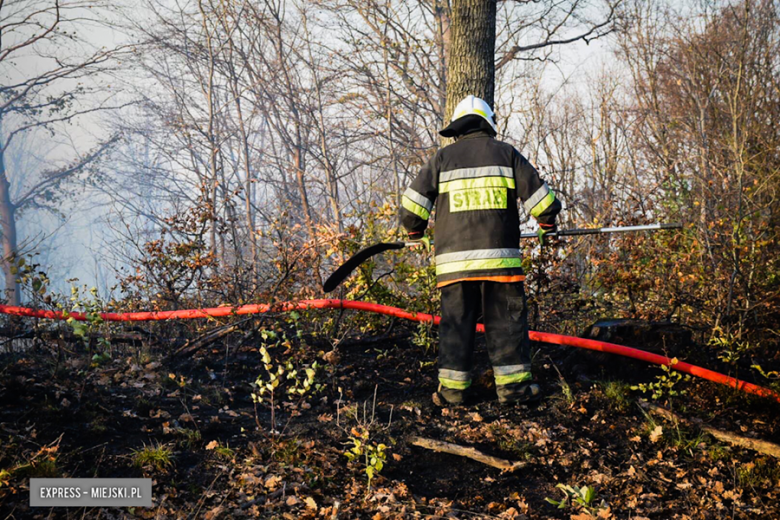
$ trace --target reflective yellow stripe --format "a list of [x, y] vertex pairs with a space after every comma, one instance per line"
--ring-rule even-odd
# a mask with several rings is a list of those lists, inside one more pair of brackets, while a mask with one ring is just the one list
[[537, 217], [543, 213], [555, 200], [555, 196], [553, 191], [549, 191], [545, 197], [537, 204], [534, 207], [530, 212], [532, 216]]
[[442, 377], [439, 377], [439, 381], [443, 387], [452, 389], [463, 390], [467, 389], [471, 385], [471, 381], [459, 381]]
[[549, 187], [546, 183], [543, 183], [541, 187], [532, 194], [524, 203], [523, 202], [525, 211], [530, 214], [531, 210], [551, 191]]
[[466, 271], [496, 269], [515, 268], [519, 268], [523, 265], [521, 258], [501, 258], [497, 259], [471, 260], [445, 263], [436, 266], [436, 275], [442, 275]]
[[515, 188], [515, 182], [513, 178], [494, 176], [488, 177], [469, 179], [460, 179], [441, 183], [439, 187], [439, 193], [447, 193], [451, 191], [458, 190], [480, 188], [496, 187]]
[[532, 379], [532, 374], [529, 372], [523, 372], [507, 375], [495, 375], [495, 381], [496, 385], [503, 385], [522, 382]]
[[403, 194], [403, 196], [408, 197], [409, 199], [425, 208], [426, 210], [431, 211], [433, 207], [433, 202], [429, 199], [423, 195], [417, 192], [411, 188], [407, 188]]
[[424, 220], [428, 220], [430, 213], [429, 211], [406, 196], [402, 196], [402, 206], [409, 211], [415, 214]]
[[479, 115], [486, 119], [489, 119], [489, 116], [484, 112], [480, 110], [475, 108], [472, 108], [465, 111], [459, 113], [451, 119], [454, 120], [458, 119], [466, 115], [472, 114]]

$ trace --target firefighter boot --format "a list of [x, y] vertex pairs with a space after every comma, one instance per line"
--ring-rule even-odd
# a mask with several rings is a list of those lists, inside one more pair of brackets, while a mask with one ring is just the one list
[[541, 397], [541, 389], [537, 384], [529, 383], [509, 383], [511, 384], [497, 385], [496, 388], [499, 404], [516, 404], [534, 401]]
[[434, 393], [432, 398], [434, 403], [438, 406], [443, 407], [450, 405], [459, 405], [464, 404], [466, 397], [466, 391], [457, 389], [443, 387], [442, 385], [439, 385], [438, 391]]

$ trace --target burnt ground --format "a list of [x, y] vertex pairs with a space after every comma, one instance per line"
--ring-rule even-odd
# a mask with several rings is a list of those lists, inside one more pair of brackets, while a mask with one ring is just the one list
[[[0, 354], [0, 518], [509, 518], [738, 518], [780, 518], [780, 468], [776, 459], [717, 441], [697, 428], [649, 416], [635, 402], [646, 395], [627, 386], [656, 381], [662, 370], [622, 358], [594, 355], [564, 347], [537, 345], [533, 364], [546, 396], [535, 406], [500, 407], [495, 403], [484, 345], [479, 344], [476, 355], [480, 372], [473, 404], [439, 409], [430, 398], [436, 387], [435, 353], [412, 341], [413, 331], [395, 330], [390, 337], [349, 338], [334, 351], [327, 340], [297, 335], [287, 327], [276, 331], [294, 339], [271, 343], [270, 356], [299, 365], [317, 360], [321, 365], [315, 380], [323, 388], [301, 399], [283, 400], [276, 413], [278, 434], [272, 434], [268, 405], [253, 405], [251, 384], [262, 371], [257, 337], [241, 347], [220, 342], [182, 358], [168, 358], [166, 345], [116, 346], [112, 360], [96, 364], [89, 353], [70, 344], [68, 353], [44, 341], [28, 351]], [[745, 437], [780, 443], [780, 405], [704, 381], [678, 381], [654, 401], [684, 416]], [[153, 477], [155, 507], [148, 509], [29, 509], [28, 478], [45, 477]], [[527, 465], [513, 472], [504, 472], [469, 459], [410, 446], [412, 436], [447, 441]], [[350, 462], [345, 455], [356, 438], [368, 446], [386, 445], [386, 461], [368, 489], [364, 458]], [[558, 484], [594, 488], [596, 495], [587, 505], [568, 502], [560, 509], [545, 500], [564, 498]], [[677, 346], [680, 358], [707, 365], [699, 349], [692, 344]], [[683, 393], [669, 399], [669, 390]]]

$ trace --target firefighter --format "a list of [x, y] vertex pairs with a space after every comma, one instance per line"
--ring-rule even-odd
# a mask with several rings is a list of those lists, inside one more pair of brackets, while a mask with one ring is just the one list
[[497, 130], [493, 111], [484, 100], [470, 94], [456, 106], [450, 124], [439, 132], [443, 137], [456, 138], [455, 142], [439, 150], [422, 169], [402, 197], [401, 219], [410, 239], [430, 248], [430, 242], [425, 233], [433, 206], [437, 203], [435, 255], [437, 286], [441, 291], [442, 319], [439, 328], [438, 390], [433, 400], [456, 404], [462, 404], [472, 381], [472, 358], [476, 324], [480, 313], [483, 317], [489, 354], [494, 374], [499, 403], [520, 403], [538, 398], [541, 390], [532, 381], [526, 302], [523, 285], [525, 277], [521, 267], [518, 198], [522, 200], [525, 211], [537, 219], [539, 239], [544, 246], [544, 235], [556, 230], [555, 218], [562, 208], [560, 202], [529, 161], [509, 144], [496, 140]]

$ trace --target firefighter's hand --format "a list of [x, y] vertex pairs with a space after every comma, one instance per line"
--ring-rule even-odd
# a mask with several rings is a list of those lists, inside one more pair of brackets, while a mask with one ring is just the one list
[[407, 242], [407, 246], [415, 249], [424, 248], [425, 251], [429, 252], [431, 249], [431, 242], [429, 237], [422, 235], [424, 236], [413, 237], [409, 236], [409, 241]]
[[545, 236], [550, 233], [557, 231], [557, 226], [554, 224], [540, 224], [537, 233], [540, 242], [540, 246], [544, 247], [546, 243]]

